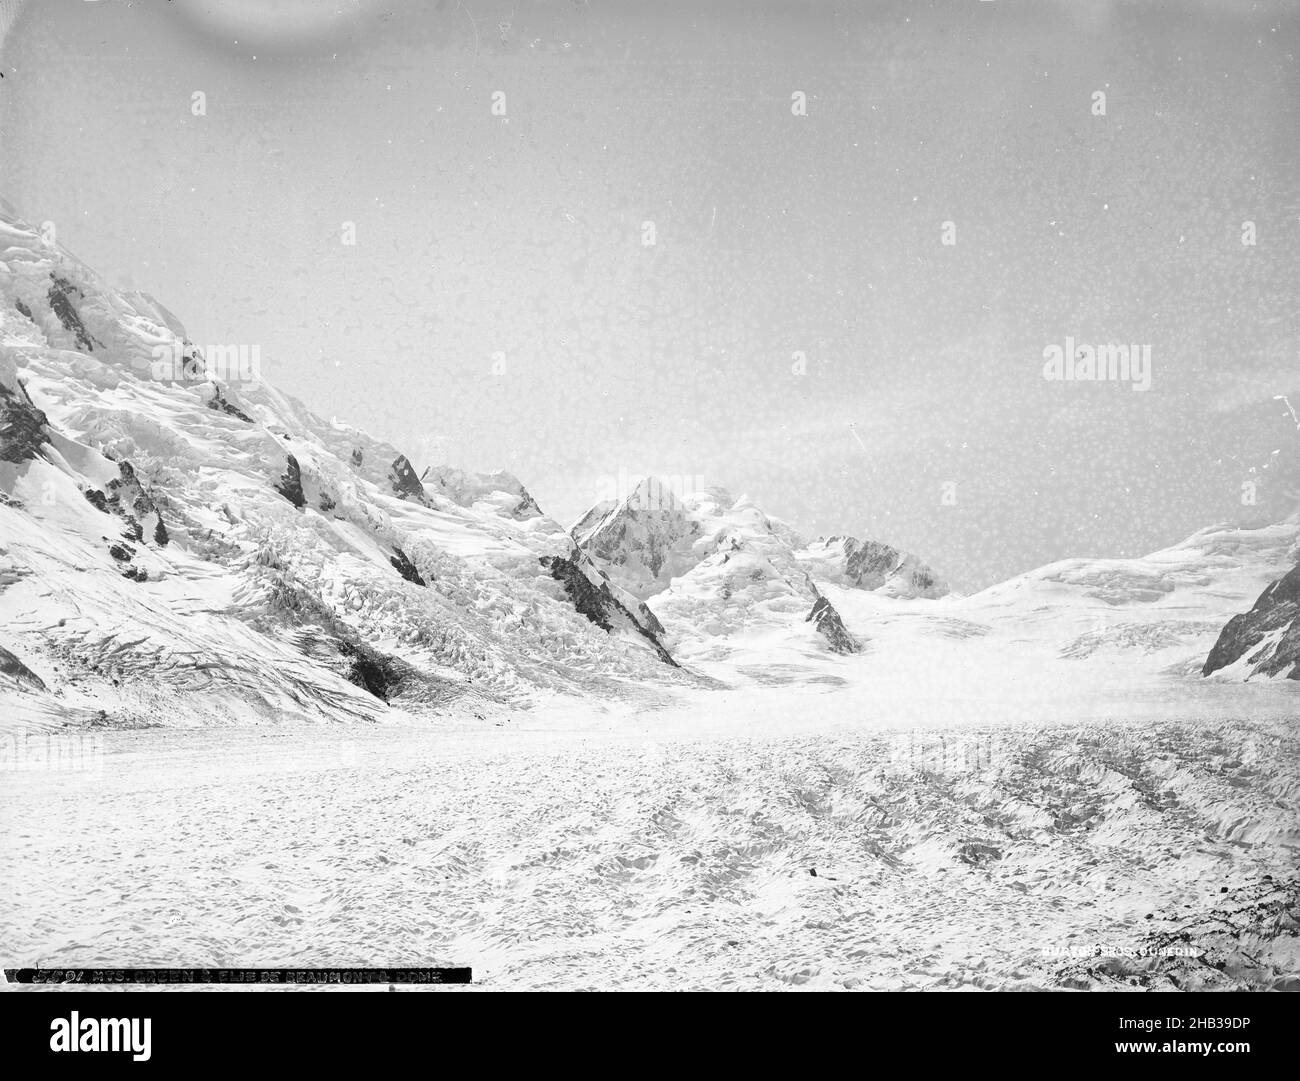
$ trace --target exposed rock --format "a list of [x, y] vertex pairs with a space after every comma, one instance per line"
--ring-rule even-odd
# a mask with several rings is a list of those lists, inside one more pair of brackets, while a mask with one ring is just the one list
[[254, 423], [253, 418], [233, 404], [227, 399], [220, 385], [213, 383], [214, 391], [213, 396], [207, 403], [210, 409], [223, 412], [247, 423]]
[[674, 667], [679, 667], [657, 637], [657, 633], [639, 619], [621, 602], [614, 596], [607, 581], [592, 567], [592, 571], [600, 580], [598, 585], [574, 559], [561, 556], [543, 556], [538, 560], [564, 588], [567, 595], [577, 611], [606, 632], [612, 632], [618, 627], [634, 630], [650, 644], [663, 662]]
[[354, 685], [362, 688], [381, 701], [388, 702], [390, 697], [402, 684], [404, 677], [402, 669], [394, 659], [378, 652], [359, 642], [341, 641], [338, 649], [351, 662], [344, 677]]
[[162, 547], [168, 543], [169, 537], [154, 499], [145, 490], [129, 461], [124, 460], [118, 463], [119, 477], [109, 482], [106, 506], [101, 506], [92, 495], [86, 492], [86, 498], [101, 509], [111, 509], [127, 521], [132, 539], [143, 540], [145, 530], [149, 528], [156, 543]]
[[300, 466], [293, 454], [288, 454], [286, 471], [282, 476], [280, 482], [274, 486], [277, 491], [296, 507], [301, 509], [305, 504], [305, 498], [302, 487]]
[[401, 547], [393, 547], [394, 556], [390, 556], [390, 562], [402, 577], [409, 582], [425, 587], [427, 584]]
[[832, 651], [841, 654], [851, 654], [859, 651], [859, 646], [846, 629], [838, 612], [827, 598], [819, 595], [805, 621], [813, 621], [818, 632], [825, 637]]
[[[885, 589], [889, 592], [909, 596], [935, 598], [948, 593], [948, 587], [930, 567], [914, 556], [886, 543], [870, 540], [861, 541], [853, 537], [831, 537], [828, 541], [820, 543], [821, 550], [839, 548], [843, 554], [843, 573], [847, 584], [866, 590]], [[818, 551], [819, 545], [813, 545], [810, 550]]]
[[41, 447], [48, 442], [47, 417], [41, 410], [35, 407], [22, 384], [15, 380], [13, 389], [0, 382], [0, 460], [17, 464], [40, 457]]
[[30, 320], [33, 320], [32, 310], [21, 300], [15, 300], [15, 306], [16, 310]]
[[70, 281], [51, 272], [51, 284], [47, 297], [50, 307], [66, 330], [73, 334], [78, 347], [85, 351], [93, 351], [94, 345], [103, 345], [94, 339], [84, 325], [76, 308], [73, 298], [80, 299], [84, 294], [80, 287]]
[[403, 455], [399, 455], [391, 464], [388, 478], [395, 493], [401, 498], [418, 502], [424, 502], [426, 498], [425, 490], [408, 459]]
[[4, 647], [0, 645], [0, 676], [5, 676], [21, 685], [33, 690], [43, 691], [47, 688], [42, 679], [33, 672], [14, 654]]
[[666, 483], [655, 477], [642, 478], [622, 500], [599, 502], [570, 529], [580, 548], [621, 587], [642, 600], [662, 592], [674, 577], [687, 573], [707, 554], [707, 546], [696, 551], [694, 547], [705, 531], [700, 514], [687, 506]]
[[513, 517], [519, 520], [524, 520], [543, 515], [540, 507], [528, 491], [521, 484], [520, 489], [521, 496], [518, 503], [511, 513]]
[[1292, 679], [1300, 679], [1300, 565], [1269, 586], [1259, 597], [1250, 611], [1233, 617], [1223, 628], [1202, 669], [1202, 674], [1207, 676], [1238, 661], [1253, 650], [1253, 654], [1247, 657], [1248, 670], [1245, 676], [1260, 675], [1270, 677], [1282, 675]]

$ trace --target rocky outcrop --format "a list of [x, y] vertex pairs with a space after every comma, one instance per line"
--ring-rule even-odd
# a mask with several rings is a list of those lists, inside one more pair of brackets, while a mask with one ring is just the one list
[[88, 352], [93, 351], [94, 346], [103, 344], [96, 341], [83, 324], [74, 301], [83, 297], [83, 292], [78, 285], [52, 272], [50, 273], [51, 285], [48, 290], [47, 299], [50, 307], [65, 329], [74, 336], [78, 348]]
[[213, 383], [213, 397], [207, 402], [208, 408], [225, 413], [247, 423], [254, 423], [253, 418], [236, 406], [227, 399], [223, 390], [219, 384]]
[[520, 497], [518, 503], [511, 512], [511, 516], [517, 520], [524, 520], [541, 516], [543, 512], [540, 507], [527, 489], [520, 485]]
[[391, 464], [388, 478], [394, 492], [400, 498], [423, 503], [426, 499], [425, 491], [409, 460], [403, 455], [399, 455]]
[[1250, 611], [1233, 617], [1222, 630], [1202, 669], [1202, 674], [1206, 676], [1232, 665], [1245, 658], [1245, 676], [1261, 675], [1268, 677], [1280, 676], [1300, 680], [1300, 565], [1263, 591]]
[[426, 586], [427, 584], [407, 555], [400, 547], [394, 547], [390, 562], [400, 575], [407, 581], [420, 586]]
[[824, 637], [833, 652], [841, 654], [851, 654], [859, 652], [858, 644], [846, 628], [838, 612], [826, 597], [819, 595], [805, 621], [814, 623], [818, 632]]
[[274, 486], [276, 490], [296, 507], [302, 508], [306, 502], [301, 480], [301, 472], [298, 460], [290, 453], [287, 457], [286, 471], [282, 476], [280, 482]]
[[4, 677], [20, 686], [31, 690], [42, 691], [46, 690], [46, 686], [43, 680], [30, 669], [20, 658], [4, 647], [0, 645], [0, 677]]
[[595, 568], [586, 569], [578, 563], [589, 563], [576, 551], [571, 559], [561, 556], [543, 556], [538, 560], [562, 586], [575, 609], [593, 623], [609, 634], [620, 628], [633, 630], [648, 642], [663, 662], [674, 667], [679, 667], [657, 636], [662, 630], [656, 619], [652, 626], [640, 619], [614, 595], [609, 583]]
[[[145, 533], [150, 534], [157, 545], [164, 546], [169, 542], [169, 536], [155, 501], [140, 483], [130, 462], [123, 460], [118, 463], [119, 477], [109, 482], [106, 506], [126, 520], [137, 540], [142, 540]], [[95, 503], [93, 496], [86, 497]]]
[[832, 537], [824, 543], [826, 549], [840, 548], [843, 554], [843, 573], [846, 583], [860, 589], [871, 590], [885, 589], [890, 592], [906, 596], [935, 598], [948, 593], [948, 587], [931, 568], [917, 558], [886, 543], [870, 540], [860, 541], [853, 537]]
[[40, 456], [42, 446], [48, 442], [47, 423], [46, 415], [34, 405], [20, 382], [14, 380], [12, 389], [0, 381], [0, 460], [16, 464], [31, 460]]

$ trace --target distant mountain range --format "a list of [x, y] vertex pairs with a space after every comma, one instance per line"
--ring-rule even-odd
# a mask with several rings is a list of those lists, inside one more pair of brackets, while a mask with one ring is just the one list
[[[224, 377], [168, 310], [144, 294], [115, 291], [64, 250], [49, 245], [5, 205], [0, 216], [0, 689], [13, 716], [43, 722], [217, 724], [293, 719], [338, 720], [475, 712], [485, 717], [554, 695], [659, 699], [675, 686], [709, 686], [745, 658], [782, 649], [813, 665], [868, 664], [871, 638], [906, 614], [942, 627], [964, 620], [975, 626], [1016, 592], [1016, 612], [1049, 609], [1068, 582], [1075, 605], [1152, 610], [1178, 590], [1195, 586], [1196, 574], [1136, 569], [1142, 561], [1072, 561], [960, 599], [924, 561], [878, 540], [839, 536], [809, 540], [750, 501], [722, 489], [678, 493], [651, 477], [617, 500], [597, 504], [568, 530], [546, 515], [517, 477], [411, 463], [398, 449], [310, 410], [257, 378]], [[1225, 629], [1203, 669], [1238, 676], [1296, 675], [1300, 583], [1292, 571]], [[1260, 567], [1246, 559], [1235, 579], [1231, 551], [1236, 535], [1215, 555], [1215, 590], [1192, 638], [1258, 579]], [[1294, 564], [1294, 525], [1279, 527], [1263, 567], [1277, 568], [1280, 544]]]

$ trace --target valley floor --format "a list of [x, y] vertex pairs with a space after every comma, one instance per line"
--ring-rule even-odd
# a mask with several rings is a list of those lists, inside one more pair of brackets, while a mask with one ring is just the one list
[[[1095, 717], [1002, 724], [938, 713], [925, 725], [890, 726], [853, 695], [764, 689], [765, 717], [747, 711], [745, 692], [714, 692], [664, 714], [551, 713], [426, 726], [106, 731], [97, 770], [10, 772], [0, 777], [0, 953], [5, 966], [185, 966], [472, 965], [476, 988], [813, 989], [1262, 988], [1296, 982], [1300, 969], [1296, 914], [1300, 836], [1300, 746], [1294, 685], [1233, 690], [1232, 703], [1252, 716], [1232, 720], [1189, 700], [1189, 717], [1162, 720], [1136, 704], [1129, 722]], [[1136, 954], [1172, 948], [1199, 956]]]

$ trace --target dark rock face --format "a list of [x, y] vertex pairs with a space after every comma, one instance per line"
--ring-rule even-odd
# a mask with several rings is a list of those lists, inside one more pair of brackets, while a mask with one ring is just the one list
[[93, 346], [100, 343], [93, 338], [85, 327], [78, 313], [73, 298], [79, 299], [84, 295], [79, 286], [51, 272], [51, 284], [47, 297], [50, 307], [66, 330], [73, 334], [78, 347], [84, 351], [93, 351]]
[[30, 320], [33, 319], [32, 311], [22, 300], [15, 300], [15, 306], [16, 310]]
[[359, 448], [354, 448], [351, 454], [351, 458], [352, 464], [356, 467], [360, 467], [363, 463], [363, 451]]
[[33, 690], [46, 691], [46, 686], [41, 678], [33, 672], [14, 654], [0, 645], [0, 675], [6, 676], [23, 686]]
[[1300, 679], [1300, 565], [1263, 591], [1249, 612], [1235, 616], [1226, 624], [1202, 669], [1202, 674], [1207, 676], [1236, 662], [1277, 632], [1282, 632], [1275, 642], [1264, 645], [1246, 659], [1251, 668], [1250, 675], [1274, 676], [1283, 674], [1292, 679]]
[[340, 653], [350, 661], [345, 678], [354, 685], [363, 689], [379, 700], [387, 702], [400, 686], [405, 677], [401, 667], [391, 658], [358, 642], [343, 641], [339, 644]]
[[293, 454], [288, 454], [286, 471], [282, 476], [280, 482], [274, 486], [277, 491], [296, 507], [300, 509], [306, 504], [301, 482], [301, 472], [299, 464]]
[[394, 547], [390, 562], [402, 577], [407, 581], [420, 586], [426, 586], [427, 584], [406, 554], [401, 548]]
[[0, 383], [0, 460], [17, 464], [37, 458], [41, 448], [47, 441], [47, 416], [32, 403], [21, 383], [15, 382], [16, 390], [12, 390]]
[[[657, 633], [639, 619], [614, 596], [606, 580], [597, 586], [574, 560], [560, 556], [542, 556], [538, 560], [564, 588], [567, 595], [577, 611], [606, 632], [612, 632], [617, 624], [635, 630], [652, 646], [661, 661], [674, 667], [679, 667], [657, 637]], [[658, 632], [663, 632], [656, 619], [655, 626]]]
[[846, 629], [838, 612], [826, 597], [818, 596], [811, 611], [805, 621], [813, 621], [818, 632], [825, 637], [832, 651], [841, 654], [852, 654], [859, 651], [858, 644]]
[[400, 454], [391, 465], [389, 473], [389, 480], [395, 493], [401, 498], [418, 502], [424, 502], [426, 498], [425, 490], [408, 459]]

